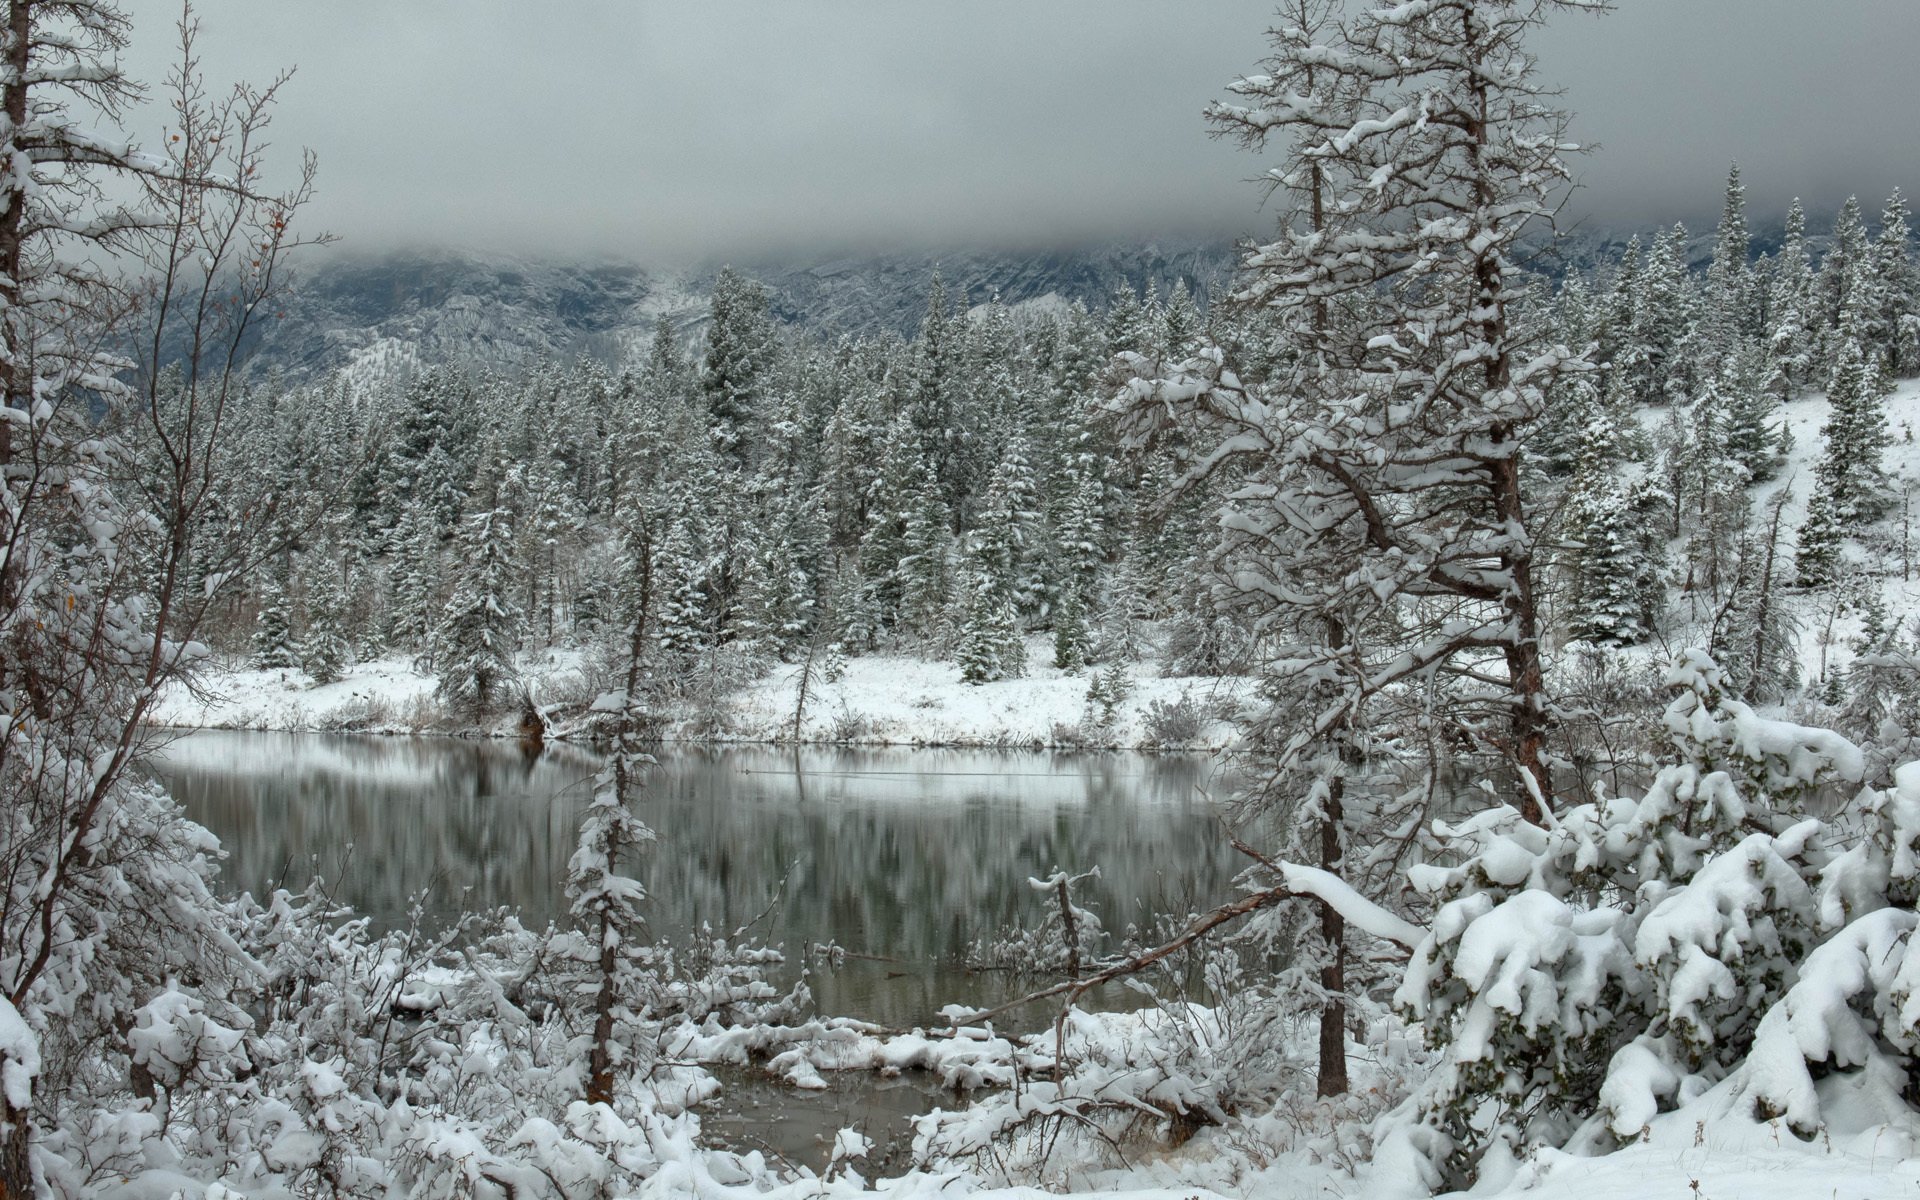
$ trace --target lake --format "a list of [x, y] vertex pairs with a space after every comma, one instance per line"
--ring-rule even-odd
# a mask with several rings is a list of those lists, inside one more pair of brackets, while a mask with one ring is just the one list
[[[1012, 925], [1037, 926], [1051, 907], [1026, 881], [1054, 870], [1101, 870], [1075, 894], [1116, 936], [1226, 900], [1245, 861], [1230, 849], [1215, 809], [1229, 782], [1208, 757], [973, 751], [666, 747], [633, 803], [659, 840], [627, 869], [647, 886], [651, 929], [669, 940], [742, 928], [788, 950], [790, 971], [806, 960], [819, 1011], [902, 1027], [933, 1022], [943, 1004], [991, 1005], [1029, 986], [1002, 974], [964, 969], [967, 945]], [[566, 745], [533, 755], [508, 742], [210, 731], [182, 735], [157, 756], [157, 772], [194, 818], [219, 836], [228, 853], [223, 876], [232, 887], [262, 895], [275, 884], [301, 888], [317, 872], [339, 898], [390, 928], [418, 901], [432, 924], [468, 908], [513, 907], [530, 926], [565, 918], [564, 870], [600, 759]], [[835, 967], [804, 950], [829, 943], [847, 952]]]

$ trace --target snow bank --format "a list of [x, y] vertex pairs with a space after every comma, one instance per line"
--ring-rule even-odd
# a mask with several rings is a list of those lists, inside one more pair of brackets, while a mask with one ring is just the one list
[[[848, 660], [841, 678], [828, 683], [816, 663], [800, 728], [800, 741], [881, 746], [1159, 748], [1219, 749], [1233, 740], [1236, 726], [1225, 717], [1251, 697], [1252, 679], [1162, 676], [1150, 662], [1133, 665], [1130, 694], [1116, 707], [1113, 723], [1100, 729], [1085, 724], [1088, 677], [1037, 665], [1023, 678], [976, 685], [965, 684], [953, 663], [904, 656], [874, 655]], [[152, 723], [172, 727], [307, 732], [514, 734], [515, 714], [506, 714], [497, 727], [479, 730], [450, 717], [434, 698], [437, 680], [404, 658], [384, 658], [349, 666], [338, 682], [317, 686], [299, 669], [209, 669], [194, 692], [175, 686], [162, 693]], [[726, 700], [723, 741], [792, 742], [802, 667], [782, 662]], [[550, 651], [521, 657], [522, 678], [538, 703], [565, 698], [575, 712], [600, 711], [611, 699], [585, 688], [579, 651]], [[1155, 705], [1168, 709], [1186, 702], [1192, 728], [1170, 742], [1155, 720]], [[1030, 639], [1029, 662], [1051, 662], [1050, 642], [1039, 636]], [[667, 740], [676, 736], [671, 714], [665, 714]]]
[[[477, 729], [448, 715], [436, 699], [437, 677], [416, 668], [408, 657], [388, 657], [350, 665], [336, 682], [317, 685], [299, 669], [208, 668], [193, 691], [174, 684], [163, 691], [150, 719], [153, 724], [177, 728], [259, 730], [291, 732], [440, 733], [510, 733], [518, 714], [508, 714], [499, 729]], [[521, 656], [522, 679], [537, 699], [578, 685], [580, 653], [559, 650]]]
[[[815, 671], [800, 724], [800, 741], [879, 745], [1033, 747], [1061, 745], [1063, 731], [1084, 739], [1083, 745], [1121, 748], [1163, 747], [1150, 725], [1155, 703], [1171, 707], [1186, 698], [1202, 717], [1197, 734], [1178, 743], [1185, 748], [1218, 749], [1232, 741], [1235, 726], [1221, 717], [1252, 697], [1252, 679], [1163, 676], [1152, 662], [1134, 664], [1131, 692], [1117, 708], [1112, 726], [1094, 730], [1083, 725], [1090, 674], [1070, 674], [1046, 665], [1053, 656], [1047, 638], [1032, 637], [1028, 646], [1029, 673], [1023, 678], [973, 685], [961, 681], [959, 667], [949, 662], [894, 655], [870, 655], [847, 660], [843, 677], [828, 683]], [[751, 741], [791, 741], [802, 668], [785, 663], [735, 696], [729, 711], [735, 737]]]

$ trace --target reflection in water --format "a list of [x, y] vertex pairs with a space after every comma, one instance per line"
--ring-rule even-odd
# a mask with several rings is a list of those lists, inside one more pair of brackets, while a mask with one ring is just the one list
[[[955, 962], [968, 943], [1011, 923], [1037, 924], [1045, 906], [1025, 881], [1053, 869], [1101, 869], [1081, 899], [1114, 931], [1219, 902], [1241, 864], [1226, 844], [1207, 794], [1221, 786], [1214, 764], [1201, 758], [946, 751], [874, 751], [668, 748], [635, 803], [660, 840], [632, 871], [650, 888], [649, 918], [656, 933], [680, 940], [705, 927], [725, 932], [752, 921], [755, 935], [786, 946], [796, 964], [805, 945], [830, 941], [862, 957], [810, 979], [822, 1011], [900, 1024], [926, 1021], [946, 1002], [989, 1003], [1012, 985], [963, 973]], [[532, 758], [501, 743], [208, 731], [180, 738], [162, 755], [158, 772], [191, 814], [223, 840], [228, 882], [259, 895], [272, 884], [304, 885], [317, 870], [338, 897], [390, 927], [423, 890], [428, 918], [441, 922], [465, 907], [513, 906], [531, 926], [564, 916], [563, 875], [598, 760], [566, 746]]]

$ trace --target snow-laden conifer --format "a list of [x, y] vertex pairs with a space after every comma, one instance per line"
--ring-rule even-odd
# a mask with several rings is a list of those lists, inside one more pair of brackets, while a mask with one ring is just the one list
[[495, 509], [473, 513], [466, 521], [460, 537], [460, 563], [453, 591], [444, 609], [435, 635], [441, 697], [471, 714], [485, 714], [517, 675], [514, 658], [520, 639], [522, 613], [516, 601], [518, 581], [514, 573], [511, 518], [505, 510]]

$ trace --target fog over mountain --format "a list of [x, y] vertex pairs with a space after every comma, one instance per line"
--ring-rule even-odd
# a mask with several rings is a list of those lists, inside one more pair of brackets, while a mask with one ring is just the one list
[[[630, 346], [645, 344], [661, 319], [690, 339], [703, 329], [717, 264], [678, 271], [651, 269], [621, 260], [516, 257], [444, 251], [354, 255], [322, 251], [311, 256], [279, 318], [266, 325], [254, 365], [307, 379], [340, 368], [363, 380], [407, 371], [424, 363], [451, 363], [511, 370], [543, 358], [591, 357], [617, 363]], [[741, 269], [767, 283], [774, 320], [788, 329], [833, 335], [912, 334], [923, 317], [936, 272], [957, 304], [982, 305], [997, 297], [1007, 305], [1043, 308], [1079, 303], [1099, 312], [1119, 287], [1167, 293], [1182, 279], [1204, 305], [1230, 276], [1237, 258], [1229, 241], [1194, 241], [1096, 247], [1061, 252], [870, 256], [767, 265], [741, 264]]]
[[[1055, 0], [1039, 5], [991, 0], [939, 7], [856, 0], [829, 5], [584, 1], [534, 8], [492, 0], [262, 4], [254, 0], [201, 0], [203, 69], [209, 81], [266, 80], [293, 66], [273, 133], [282, 168], [305, 146], [319, 157], [321, 193], [304, 227], [331, 229], [360, 251], [452, 246], [488, 253], [623, 257], [651, 265], [786, 255], [806, 260], [930, 249], [1021, 249], [1164, 238], [1230, 238], [1272, 226], [1254, 178], [1272, 161], [1208, 138], [1202, 110], [1265, 57], [1273, 0]], [[1919, 186], [1920, 124], [1911, 120], [1909, 55], [1920, 42], [1920, 3], [1892, 0], [1618, 0], [1610, 17], [1556, 12], [1535, 41], [1543, 82], [1562, 89], [1574, 139], [1599, 149], [1581, 160], [1571, 214], [1612, 226], [1711, 220], [1729, 160], [1742, 162], [1755, 217], [1777, 219], [1795, 194], [1826, 215], [1852, 190], [1879, 200], [1896, 185]], [[128, 62], [140, 79], [162, 80], [170, 60], [167, 5], [140, 10]]]

